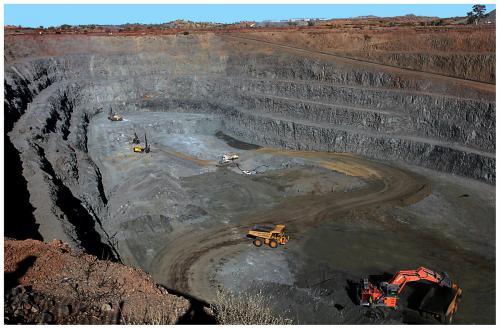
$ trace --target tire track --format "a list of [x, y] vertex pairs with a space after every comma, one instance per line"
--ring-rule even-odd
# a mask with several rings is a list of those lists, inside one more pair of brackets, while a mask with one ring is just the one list
[[[214, 292], [208, 281], [207, 267], [200, 265], [202, 259], [217, 263], [218, 259], [210, 259], [215, 252], [224, 248], [224, 257], [229, 257], [237, 245], [248, 242], [245, 231], [254, 224], [265, 223], [301, 223], [297, 227], [301, 234], [325, 221], [334, 220], [336, 216], [350, 210], [378, 206], [402, 206], [417, 202], [430, 194], [430, 185], [421, 177], [407, 171], [377, 162], [366, 160], [349, 155], [314, 152], [289, 151], [268, 149], [261, 149], [254, 152], [276, 153], [293, 157], [301, 157], [324, 163], [328, 161], [330, 169], [335, 169], [336, 163], [340, 169], [349, 175], [349, 167], [354, 168], [353, 175], [360, 177], [367, 183], [366, 187], [359, 190], [347, 192], [333, 192], [322, 195], [312, 195], [294, 197], [285, 200], [275, 208], [264, 210], [257, 210], [240, 220], [238, 225], [232, 226], [215, 223], [211, 229], [200, 229], [181, 234], [175, 239], [167, 243], [163, 249], [158, 252], [151, 266], [152, 275], [170, 288], [202, 298], [207, 299]], [[204, 273], [204, 279], [193, 282], [194, 272]]]

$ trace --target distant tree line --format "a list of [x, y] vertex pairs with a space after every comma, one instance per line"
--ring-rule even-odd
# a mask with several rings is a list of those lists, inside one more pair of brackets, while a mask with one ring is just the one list
[[477, 25], [480, 18], [484, 18], [485, 17], [486, 7], [485, 5], [481, 5], [477, 4], [472, 7], [472, 11], [468, 12], [467, 15], [467, 23], [470, 24], [474, 23]]

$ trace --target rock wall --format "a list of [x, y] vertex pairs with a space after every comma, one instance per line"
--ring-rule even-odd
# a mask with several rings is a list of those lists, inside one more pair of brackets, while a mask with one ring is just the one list
[[311, 49], [384, 64], [483, 82], [495, 83], [495, 55], [496, 51], [495, 32], [495, 26], [474, 27], [470, 26], [449, 26], [445, 28], [414, 28], [410, 27], [394, 29], [381, 29], [371, 28], [347, 31], [338, 26], [330, 31], [320, 30], [300, 30], [293, 33], [271, 32], [243, 33], [239, 36], [273, 42], [302, 48]]
[[[123, 114], [138, 110], [201, 112], [221, 114], [225, 134], [247, 142], [286, 148], [353, 153], [379, 160], [400, 161], [476, 179], [495, 184], [495, 90], [488, 85], [344, 59], [210, 34], [195, 35], [127, 37], [49, 36], [6, 36], [5, 89], [5, 108], [7, 141], [19, 156], [6, 160], [16, 174], [14, 182], [26, 182], [11, 194], [12, 200], [22, 201], [34, 209], [23, 214], [18, 222], [31, 226], [34, 234], [46, 240], [56, 238], [65, 240], [99, 257], [119, 259], [111, 237], [101, 226], [107, 215], [107, 198], [99, 168], [88, 155], [87, 130], [95, 114], [112, 108]], [[16, 230], [7, 221], [5, 231], [16, 237]]]

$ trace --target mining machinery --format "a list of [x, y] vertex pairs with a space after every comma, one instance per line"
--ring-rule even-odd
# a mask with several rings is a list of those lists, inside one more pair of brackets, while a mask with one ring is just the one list
[[136, 144], [140, 144], [140, 140], [138, 136], [134, 130], [134, 134], [133, 143]]
[[361, 283], [361, 287], [359, 293], [360, 304], [369, 307], [381, 307], [393, 309], [398, 309], [400, 306], [399, 300], [408, 284], [413, 282], [418, 283], [426, 283], [419, 286], [413, 292], [413, 296], [418, 296], [418, 298], [413, 297], [412, 301], [415, 306], [417, 311], [424, 317], [429, 317], [434, 318], [442, 323], [451, 323], [456, 312], [463, 291], [454, 283], [451, 280], [447, 273], [442, 273], [431, 270], [424, 267], [420, 267], [415, 270], [403, 270], [398, 272], [387, 282], [381, 282], [377, 284], [370, 282], [368, 278], [364, 278]]
[[123, 121], [123, 119], [120, 115], [113, 113], [111, 108], [110, 107], [108, 114], [108, 119], [111, 121]]
[[262, 225], [256, 225], [248, 232], [247, 236], [253, 239], [253, 243], [257, 248], [265, 244], [269, 245], [272, 248], [276, 248], [280, 245], [285, 245], [289, 240], [289, 236], [284, 235], [285, 225], [266, 226]]
[[145, 147], [143, 147], [140, 145], [136, 145], [133, 147], [133, 151], [136, 153], [149, 153], [150, 151], [150, 146], [148, 143], [146, 132], [144, 136], [145, 142]]
[[229, 152], [231, 153], [227, 153], [223, 154], [219, 162], [219, 164], [226, 164], [234, 162], [235, 159], [236, 161], [239, 157], [239, 155], [235, 153]]

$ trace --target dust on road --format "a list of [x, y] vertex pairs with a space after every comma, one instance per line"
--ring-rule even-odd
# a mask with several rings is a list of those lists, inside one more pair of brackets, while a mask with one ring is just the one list
[[[484, 253], [491, 248], [470, 249], [491, 237], [489, 227], [494, 226], [494, 202], [471, 198], [463, 202], [455, 201], [444, 207], [454, 197], [444, 193], [453, 189], [438, 182], [451, 181], [428, 171], [408, 170], [396, 165], [370, 160], [347, 154], [283, 150], [253, 146], [220, 135], [221, 125], [214, 116], [176, 113], [143, 114], [131, 116], [138, 129], [147, 129], [152, 141], [152, 152], [146, 155], [132, 154], [130, 141], [126, 138], [132, 129], [130, 122], [118, 123], [100, 122], [106, 129], [91, 128], [92, 145], [102, 144], [102, 148], [90, 152], [106, 178], [104, 185], [109, 196], [110, 218], [104, 223], [109, 231], [120, 230], [119, 250], [126, 262], [144, 268], [158, 282], [171, 289], [210, 301], [219, 287], [237, 290], [245, 290], [257, 285], [275, 302], [276, 312], [292, 311], [297, 323], [369, 323], [374, 321], [365, 315], [365, 310], [354, 303], [346, 289], [346, 283], [365, 275], [423, 266], [449, 272], [464, 289], [464, 295], [482, 301], [473, 303], [465, 297], [457, 318], [458, 323], [489, 323], [494, 320], [494, 262]], [[252, 225], [261, 223], [285, 223], [291, 236], [290, 242], [278, 250], [253, 247], [245, 233]], [[464, 189], [460, 194], [490, 193], [491, 188], [482, 185], [472, 192], [470, 184], [460, 180], [455, 182], [453, 191]], [[239, 153], [239, 166], [217, 167], [217, 161], [224, 152]], [[484, 209], [485, 222], [476, 222], [469, 220], [476, 206]], [[241, 170], [263, 166], [263, 172], [245, 176]], [[478, 275], [489, 289], [477, 286]], [[450, 235], [460, 237], [464, 244], [450, 239]], [[451, 207], [471, 209], [454, 213]], [[269, 259], [277, 263], [270, 270]], [[262, 273], [257, 277], [251, 277], [249, 273]], [[100, 131], [111, 131], [105, 137]], [[480, 236], [470, 235], [470, 231], [477, 232]], [[391, 319], [396, 322], [409, 320]]]

